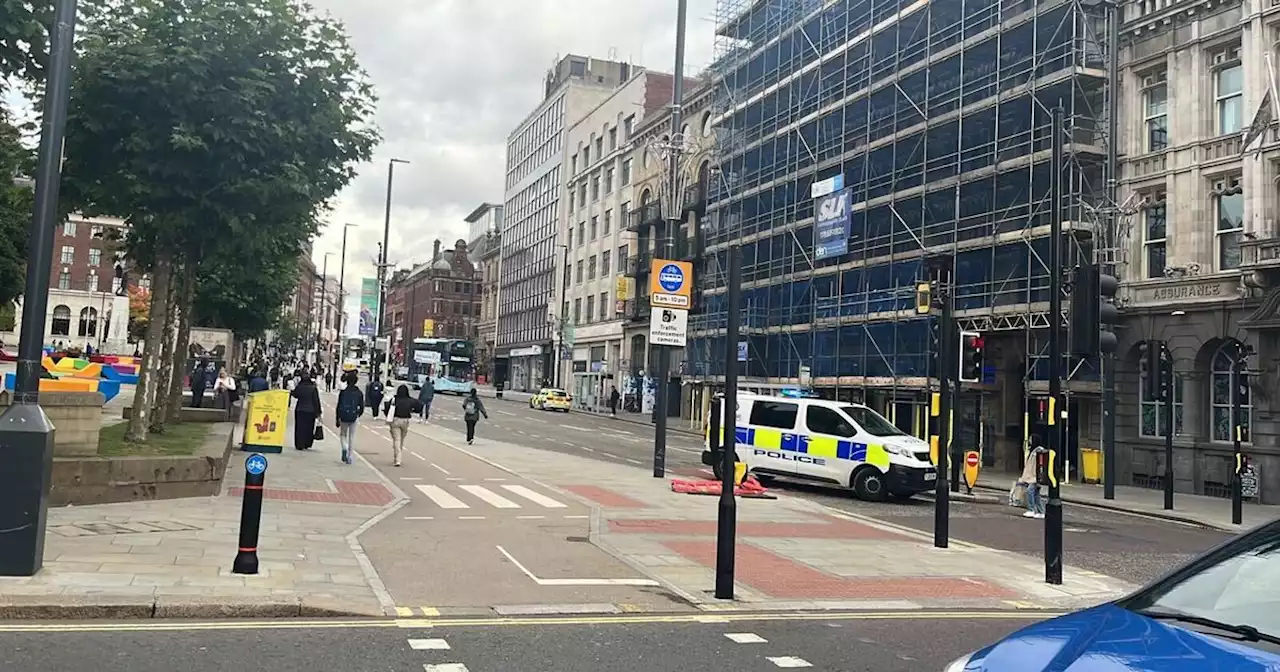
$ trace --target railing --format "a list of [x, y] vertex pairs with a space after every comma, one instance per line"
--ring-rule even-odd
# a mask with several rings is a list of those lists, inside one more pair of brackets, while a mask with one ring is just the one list
[[628, 220], [627, 227], [629, 231], [638, 232], [650, 225], [662, 221], [662, 217], [659, 202], [650, 202], [642, 205], [638, 208], [628, 213]]
[[1273, 237], [1254, 239], [1244, 239], [1240, 241], [1241, 255], [1241, 269], [1275, 268], [1280, 267], [1280, 237]]

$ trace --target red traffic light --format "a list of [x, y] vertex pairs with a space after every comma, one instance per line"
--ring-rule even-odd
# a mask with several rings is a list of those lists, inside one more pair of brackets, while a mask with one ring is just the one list
[[982, 349], [984, 346], [984, 341], [983, 337], [979, 336], [973, 336], [969, 337], [967, 345], [973, 349]]

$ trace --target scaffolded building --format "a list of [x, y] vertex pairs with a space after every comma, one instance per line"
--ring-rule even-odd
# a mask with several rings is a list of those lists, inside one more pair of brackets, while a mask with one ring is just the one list
[[[708, 202], [707, 257], [700, 275], [701, 306], [692, 318], [686, 375], [713, 386], [723, 379], [726, 349], [740, 346], [725, 343], [728, 245], [741, 244], [744, 261], [742, 340], [749, 346], [740, 374], [748, 386], [803, 384], [842, 398], [864, 401], [890, 413], [921, 415], [933, 368], [929, 320], [914, 310], [914, 286], [927, 277], [926, 255], [953, 254], [957, 315], [960, 326], [987, 334], [988, 368], [983, 388], [993, 396], [1003, 389], [1025, 398], [1049, 367], [1036, 365], [1046, 352], [1048, 311], [1051, 117], [1054, 106], [1065, 108], [1068, 164], [1063, 171], [1066, 230], [1092, 228], [1106, 198], [1106, 15], [1100, 4], [1063, 0], [719, 0], [716, 19], [717, 55], [709, 73], [717, 79], [717, 159]], [[851, 194], [851, 225], [846, 253], [820, 260], [815, 248], [813, 184], [839, 176]], [[1006, 427], [1022, 420], [1015, 401], [998, 421]], [[1088, 380], [1095, 367], [1075, 362], [1076, 380]], [[1108, 249], [1084, 249], [1105, 257]]]

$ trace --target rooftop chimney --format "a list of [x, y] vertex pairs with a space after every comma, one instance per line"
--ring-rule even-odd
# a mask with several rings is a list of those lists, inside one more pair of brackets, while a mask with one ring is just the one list
[[441, 242], [439, 239], [435, 239], [433, 247], [433, 253], [432, 260], [438, 259], [440, 255], [441, 246]]

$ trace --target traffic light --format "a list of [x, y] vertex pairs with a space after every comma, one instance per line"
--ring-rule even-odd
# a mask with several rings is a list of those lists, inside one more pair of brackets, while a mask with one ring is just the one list
[[1080, 357], [1090, 357], [1103, 353], [1115, 352], [1118, 341], [1113, 329], [1119, 320], [1119, 312], [1115, 302], [1119, 281], [1114, 275], [1102, 273], [1098, 264], [1078, 264], [1073, 271], [1072, 296], [1070, 311], [1070, 344], [1073, 354]]
[[1151, 401], [1163, 401], [1167, 385], [1164, 381], [1166, 364], [1166, 357], [1163, 343], [1156, 341], [1144, 341], [1139, 345], [1140, 353], [1139, 364], [1142, 383], [1145, 387], [1145, 397]]
[[961, 331], [959, 335], [959, 382], [978, 382], [982, 379], [984, 352], [985, 343], [981, 333], [973, 331]]

